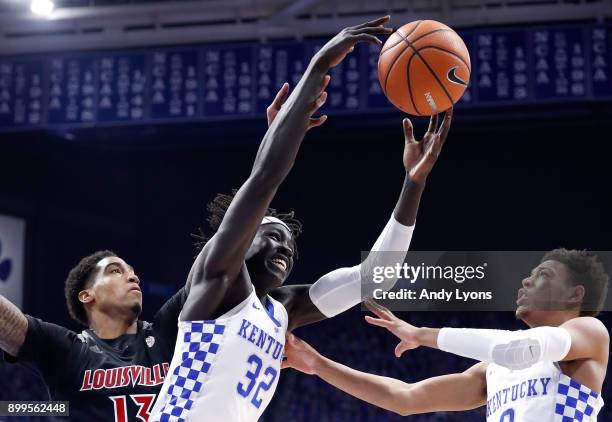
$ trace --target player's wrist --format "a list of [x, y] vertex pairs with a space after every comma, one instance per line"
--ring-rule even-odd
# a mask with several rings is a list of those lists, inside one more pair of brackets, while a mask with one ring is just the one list
[[406, 174], [408, 178], [408, 183], [413, 187], [424, 188], [426, 184], [427, 178], [429, 174], [424, 174], [413, 169], [406, 169]]
[[331, 68], [331, 60], [326, 56], [325, 51], [321, 50], [314, 55], [310, 63], [314, 71], [327, 74]]
[[438, 348], [437, 340], [438, 336], [438, 329], [434, 329], [426, 327], [420, 327], [416, 329], [415, 338], [419, 345], [432, 348]]
[[333, 363], [331, 360], [319, 354], [314, 356], [312, 368], [313, 370], [313, 375], [316, 375], [320, 377], [323, 377], [326, 371], [330, 369]]

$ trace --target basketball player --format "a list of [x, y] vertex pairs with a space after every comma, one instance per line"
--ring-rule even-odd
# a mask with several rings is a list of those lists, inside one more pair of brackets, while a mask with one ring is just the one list
[[292, 367], [308, 374], [316, 374], [327, 382], [360, 399], [403, 415], [440, 411], [456, 411], [472, 409], [486, 405], [487, 422], [504, 422], [595, 421], [603, 402], [600, 392], [605, 378], [609, 352], [609, 334], [605, 326], [595, 317], [601, 310], [606, 296], [608, 279], [598, 258], [584, 251], [557, 249], [546, 254], [539, 264], [523, 282], [518, 292], [516, 316], [531, 328], [523, 331], [513, 331], [445, 328], [439, 329], [415, 327], [397, 318], [388, 309], [369, 301], [368, 306], [379, 318], [365, 317], [370, 324], [386, 328], [402, 340], [394, 350], [397, 357], [407, 350], [423, 346], [434, 348], [481, 361], [462, 373], [440, 376], [409, 384], [395, 379], [359, 372], [323, 357], [307, 344], [291, 335], [287, 343], [285, 367]]
[[9, 362], [20, 362], [40, 373], [47, 387], [52, 400], [69, 401], [70, 421], [114, 421], [118, 422], [146, 420], [165, 377], [174, 348], [173, 339], [177, 334], [176, 321], [187, 296], [189, 286], [184, 286], [161, 307], [150, 323], [138, 319], [143, 305], [139, 279], [132, 267], [111, 251], [99, 251], [82, 259], [70, 272], [65, 284], [66, 301], [71, 317], [87, 328], [79, 334], [66, 328], [24, 314], [4, 297], [0, 296], [0, 347], [4, 352], [4, 359]]
[[[192, 421], [243, 422], [256, 421], [269, 403], [277, 385], [284, 346], [285, 333], [297, 327], [335, 315], [361, 302], [360, 266], [338, 269], [324, 276], [312, 285], [282, 286], [292, 270], [300, 224], [289, 214], [281, 215], [268, 208], [278, 188], [291, 169], [308, 124], [326, 99], [327, 71], [339, 64], [360, 40], [381, 44], [375, 36], [392, 32], [383, 26], [390, 18], [384, 17], [342, 31], [324, 46], [312, 59], [304, 75], [270, 126], [260, 147], [250, 176], [234, 196], [218, 196], [209, 208], [212, 214], [209, 221], [216, 232], [204, 245], [193, 266], [189, 278], [191, 289], [179, 319], [179, 334], [169, 373], [152, 412], [151, 421]], [[425, 181], [435, 162], [448, 132], [452, 114], [450, 110], [437, 131], [438, 116], [432, 118], [424, 142], [415, 142], [409, 120], [405, 120], [406, 144], [404, 158], [406, 179], [393, 215], [373, 248], [378, 251], [407, 251]]]
[[[174, 351], [178, 316], [187, 297], [189, 285], [184, 286], [160, 308], [150, 323], [138, 319], [142, 308], [142, 297], [137, 276], [130, 265], [110, 251], [100, 251], [82, 259], [70, 272], [65, 284], [66, 302], [69, 311], [74, 320], [88, 328], [79, 333], [25, 314], [0, 294], [0, 347], [7, 362], [20, 362], [40, 373], [53, 400], [69, 401], [70, 419], [108, 422], [147, 421], [155, 398], [163, 383]], [[275, 118], [288, 92], [289, 84], [284, 84], [267, 110], [267, 117], [269, 124]], [[322, 116], [310, 120], [308, 129], [321, 125], [326, 117]]]

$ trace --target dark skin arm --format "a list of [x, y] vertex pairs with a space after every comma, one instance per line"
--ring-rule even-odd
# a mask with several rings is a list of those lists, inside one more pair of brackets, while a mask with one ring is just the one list
[[1, 349], [13, 356], [18, 356], [19, 351], [25, 340], [28, 328], [28, 322], [24, 314], [16, 306], [0, 294], [0, 349]]
[[[438, 130], [439, 115], [432, 116], [426, 134], [420, 142], [414, 138], [412, 123], [407, 118], [403, 120], [405, 143], [403, 162], [406, 173], [402, 189], [393, 213], [395, 219], [404, 226], [411, 226], [415, 223], [421, 196], [425, 186], [427, 177], [430, 173], [446, 140], [452, 120], [452, 108], [445, 113], [442, 123]], [[311, 301], [309, 293], [310, 285], [291, 285], [277, 288], [269, 294], [283, 304], [289, 313], [289, 331], [301, 326], [322, 320], [326, 318]]]
[[181, 315], [181, 320], [199, 320], [213, 318], [237, 305], [249, 295], [252, 288], [245, 264], [245, 256], [270, 203], [280, 185], [291, 169], [306, 131], [310, 127], [312, 115], [323, 105], [327, 96], [325, 88], [329, 80], [328, 71], [341, 62], [357, 42], [367, 41], [382, 44], [375, 35], [389, 34], [392, 30], [383, 26], [389, 19], [388, 16], [343, 30], [323, 47], [312, 59], [304, 75], [268, 129], [257, 153], [251, 174], [238, 191], [228, 209], [218, 230], [196, 258], [188, 279], [191, 286], [189, 294]]

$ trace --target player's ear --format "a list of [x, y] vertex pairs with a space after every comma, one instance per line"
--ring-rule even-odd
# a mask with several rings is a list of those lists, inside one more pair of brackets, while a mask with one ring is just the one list
[[80, 302], [86, 304], [86, 303], [90, 303], [94, 300], [94, 296], [93, 292], [88, 289], [86, 289], [79, 292], [78, 297]]
[[584, 300], [585, 295], [586, 291], [584, 286], [582, 285], [577, 285], [577, 286], [570, 287], [568, 300], [570, 304], [578, 304], [583, 302]]

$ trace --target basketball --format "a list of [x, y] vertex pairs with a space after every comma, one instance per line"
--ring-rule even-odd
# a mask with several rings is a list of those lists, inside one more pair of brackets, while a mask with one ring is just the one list
[[471, 69], [469, 53], [464, 41], [454, 30], [442, 23], [431, 20], [421, 20], [409, 23], [399, 28], [388, 38], [381, 51], [378, 63], [378, 75], [383, 91], [390, 102], [403, 111], [411, 115], [426, 116], [439, 113], [449, 108], [460, 99], [468, 85]]

